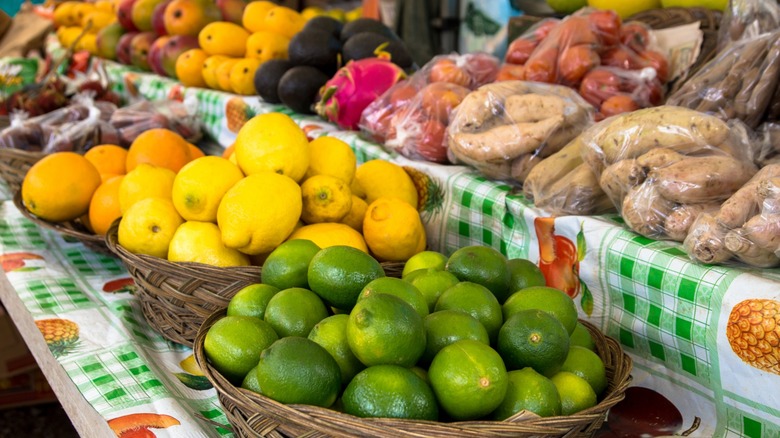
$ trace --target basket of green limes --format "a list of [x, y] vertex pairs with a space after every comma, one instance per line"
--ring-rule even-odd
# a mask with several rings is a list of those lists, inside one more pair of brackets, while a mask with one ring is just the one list
[[[590, 436], [602, 426], [608, 410], [622, 399], [631, 379], [632, 361], [616, 341], [602, 334], [596, 326], [578, 319], [574, 301], [562, 291], [540, 285], [520, 289], [499, 304], [494, 291], [483, 284], [464, 280], [469, 274], [460, 269], [454, 253], [442, 269], [424, 269], [410, 273], [403, 279], [382, 277], [355, 262], [338, 270], [329, 269], [339, 249], [322, 249], [308, 267], [322, 273], [311, 277], [307, 287], [277, 288], [269, 284], [259, 284], [238, 292], [226, 308], [209, 316], [199, 330], [192, 348], [198, 365], [215, 388], [236, 436], [436, 437], [531, 436]], [[345, 311], [332, 314], [326, 303], [343, 297], [345, 289], [353, 290], [350, 304], [339, 306]], [[336, 289], [334, 280], [358, 277], [363, 278]], [[435, 300], [426, 300], [433, 289]]]

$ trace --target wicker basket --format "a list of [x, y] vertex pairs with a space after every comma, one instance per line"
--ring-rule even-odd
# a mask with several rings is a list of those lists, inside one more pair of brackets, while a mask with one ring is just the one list
[[[201, 324], [214, 311], [226, 308], [231, 297], [244, 287], [261, 281], [261, 267], [256, 266], [234, 267], [225, 268], [196, 263], [170, 262], [164, 259], [146, 255], [135, 255], [118, 244], [118, 233], [119, 219], [112, 224], [107, 233], [105, 241], [109, 249], [119, 256], [135, 281], [144, 316], [151, 327], [168, 339], [191, 347]], [[385, 262], [382, 266], [387, 276], [400, 278], [404, 264], [396, 262], [391, 263]]]
[[20, 189], [27, 172], [34, 164], [46, 155], [41, 152], [35, 152], [9, 148], [0, 148], [0, 175], [5, 180], [12, 192], [16, 192]]
[[605, 337], [594, 325], [581, 321], [589, 330], [596, 344], [597, 352], [604, 362], [609, 384], [604, 398], [597, 406], [569, 416], [524, 418], [515, 422], [505, 421], [475, 421], [450, 423], [379, 418], [359, 418], [332, 410], [308, 405], [285, 405], [253, 392], [235, 387], [210, 365], [205, 357], [204, 346], [205, 335], [210, 327], [226, 314], [224, 310], [211, 314], [199, 331], [193, 347], [196, 360], [204, 374], [217, 390], [219, 399], [236, 435], [242, 437], [266, 436], [271, 437], [305, 436], [362, 437], [366, 436], [391, 438], [402, 437], [483, 437], [488, 436], [537, 437], [541, 436], [558, 437], [591, 437], [601, 426], [609, 409], [624, 398], [624, 393], [631, 380], [632, 361], [615, 340]]
[[18, 210], [27, 218], [41, 227], [53, 230], [59, 233], [63, 236], [73, 238], [81, 242], [88, 248], [96, 252], [114, 257], [115, 255], [106, 245], [105, 238], [88, 230], [79, 219], [63, 222], [51, 222], [40, 218], [31, 213], [22, 202], [21, 194], [21, 190], [16, 190], [13, 201]]

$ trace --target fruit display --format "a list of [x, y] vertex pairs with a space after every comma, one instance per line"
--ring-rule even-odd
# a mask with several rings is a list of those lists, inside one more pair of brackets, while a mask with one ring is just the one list
[[[594, 406], [604, 397], [609, 383], [603, 361], [595, 351], [592, 337], [578, 321], [574, 301], [563, 291], [539, 284], [540, 269], [524, 259], [509, 260], [493, 248], [478, 246], [463, 247], [447, 257], [434, 251], [419, 252], [405, 263], [403, 279], [386, 277], [380, 264], [366, 253], [344, 246], [320, 248], [304, 240], [288, 240], [267, 256], [262, 283], [248, 286], [232, 297], [226, 315], [210, 327], [205, 335], [203, 347], [208, 363], [234, 385], [286, 404], [308, 404], [328, 408], [340, 397], [342, 412], [356, 416], [438, 421], [486, 420], [499, 422], [523, 410], [545, 417], [569, 415]], [[510, 289], [515, 276], [528, 286], [517, 290]]]
[[749, 299], [741, 302], [734, 306], [729, 315], [726, 330], [726, 336], [733, 352], [743, 361], [758, 369], [780, 375], [780, 353], [774, 340], [780, 327], [777, 323], [779, 315], [777, 301], [768, 299]]
[[520, 81], [503, 81], [484, 86], [468, 94], [460, 104], [447, 130], [448, 154], [452, 161], [465, 163], [474, 167], [490, 178], [523, 182], [529, 171], [544, 158], [556, 153], [592, 123], [593, 109], [572, 89], [564, 86]]
[[[731, 0], [723, 4], [724, 13], [723, 20], [719, 33], [718, 46], [722, 49], [732, 42], [753, 38], [761, 34], [774, 31], [780, 26], [780, 8], [777, 3], [757, 0]], [[674, 0], [665, 0], [669, 3]]]
[[447, 150], [447, 140], [444, 134], [454, 110], [470, 91], [493, 81], [496, 76], [499, 62], [497, 58], [486, 54], [477, 53], [462, 55], [444, 55], [436, 56], [408, 79], [393, 86], [364, 110], [361, 116], [360, 128], [365, 133], [388, 149], [396, 151], [407, 157], [439, 163], [448, 163]]
[[[524, 80], [560, 84], [575, 88], [597, 109], [596, 119], [663, 103], [664, 85], [669, 78], [668, 62], [662, 54], [655, 50], [649, 30], [645, 25], [636, 22], [622, 23], [621, 18], [614, 11], [585, 9], [562, 20], [549, 19], [541, 21], [524, 34], [510, 43], [505, 58], [505, 64], [499, 74], [499, 80]], [[596, 69], [601, 66], [613, 69]]]

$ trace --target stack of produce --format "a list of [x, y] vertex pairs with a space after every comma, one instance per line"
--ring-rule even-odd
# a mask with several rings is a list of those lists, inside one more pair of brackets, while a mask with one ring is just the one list
[[361, 130], [386, 147], [408, 157], [440, 163], [448, 163], [447, 151], [448, 147], [445, 132], [455, 109], [470, 91], [495, 80], [498, 68], [498, 59], [486, 54], [475, 53], [463, 55], [445, 55], [437, 56], [407, 80], [403, 81], [392, 87], [363, 111], [360, 124]]
[[[313, 114], [313, 104], [320, 99], [320, 89], [332, 78], [339, 83], [344, 79], [337, 79], [339, 67], [345, 64], [346, 69], [342, 74], [357, 82], [361, 82], [361, 73], [352, 70], [358, 70], [360, 64], [351, 66], [350, 62], [379, 57], [390, 61], [396, 68], [391, 73], [393, 81], [387, 87], [395, 83], [396, 76], [401, 76], [404, 69], [411, 67], [412, 61], [404, 44], [394, 32], [379, 21], [362, 18], [343, 24], [329, 17], [322, 16], [311, 19], [290, 41], [288, 50], [289, 60], [268, 62], [257, 71], [255, 83], [258, 94], [268, 103], [283, 103], [298, 113]], [[327, 117], [344, 128], [357, 129], [355, 123]], [[361, 100], [373, 101], [384, 89], [375, 94], [363, 93], [369, 90], [357, 90], [357, 94], [365, 95]], [[365, 73], [375, 78], [369, 83], [381, 83], [386, 75], [375, 72]], [[358, 105], [352, 104], [358, 118], [362, 109]], [[366, 65], [377, 64], [372, 61], [366, 61]], [[336, 84], [340, 88], [344, 88], [345, 84]], [[382, 67], [383, 71], [390, 70]]]
[[229, 304], [226, 315], [207, 330], [203, 345], [208, 364], [233, 384], [285, 404], [308, 404], [327, 408], [340, 398], [343, 412], [359, 417], [378, 417], [436, 421], [503, 420], [525, 409], [543, 417], [573, 414], [596, 405], [606, 394], [608, 383], [604, 363], [594, 351], [594, 341], [587, 329], [577, 321], [577, 310], [571, 298], [560, 290], [545, 286], [540, 270], [527, 260], [509, 259], [490, 247], [472, 246], [459, 249], [449, 257], [430, 251], [419, 254], [406, 262], [403, 279], [385, 277], [380, 264], [364, 253], [340, 246], [322, 249], [309, 242], [292, 239], [270, 254], [263, 269], [263, 282], [240, 290]]
[[[117, 20], [115, 2], [108, 0], [100, 0], [93, 3], [74, 1], [67, 1], [59, 4], [53, 14], [54, 23], [57, 28], [56, 34], [61, 44], [67, 48], [73, 47], [77, 51], [85, 50], [94, 55], [99, 53], [99, 35], [105, 28], [112, 27]], [[106, 45], [105, 40], [101, 44]]]
[[662, 54], [654, 50], [649, 30], [645, 25], [635, 22], [623, 24], [619, 16], [613, 11], [596, 11], [585, 9], [560, 21], [551, 19], [543, 20], [510, 44], [505, 59], [506, 63], [499, 74], [499, 80], [515, 79], [560, 84], [576, 88], [598, 111], [596, 115], [597, 120], [609, 116], [650, 106], [660, 105], [663, 101], [663, 85], [668, 79], [668, 62]]

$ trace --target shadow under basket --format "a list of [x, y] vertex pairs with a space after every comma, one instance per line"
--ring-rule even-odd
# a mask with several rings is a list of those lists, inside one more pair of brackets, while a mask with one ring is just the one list
[[20, 189], [15, 192], [13, 200], [14, 204], [23, 215], [34, 223], [40, 226], [57, 232], [65, 238], [72, 238], [77, 240], [84, 244], [89, 249], [101, 254], [116, 257], [116, 256], [107, 246], [104, 237], [93, 233], [78, 219], [70, 221], [60, 222], [51, 222], [38, 217], [28, 210], [22, 201]]
[[388, 438], [405, 437], [475, 437], [495, 436], [530, 437], [590, 437], [602, 426], [608, 410], [623, 399], [631, 380], [632, 361], [615, 340], [604, 335], [593, 325], [585, 321], [579, 321], [590, 331], [596, 346], [596, 352], [604, 362], [608, 383], [605, 395], [596, 406], [569, 416], [546, 417], [524, 416], [502, 421], [468, 421], [451, 423], [383, 418], [360, 418], [325, 408], [308, 405], [286, 405], [245, 389], [234, 386], [210, 365], [205, 355], [204, 346], [205, 337], [210, 327], [226, 314], [224, 309], [208, 317], [197, 334], [193, 348], [195, 357], [200, 368], [216, 389], [221, 403], [237, 437], [287, 437], [300, 436], [323, 437], [363, 437], [367, 436]]
[[12, 193], [19, 191], [22, 183], [29, 169], [38, 161], [43, 158], [46, 154], [42, 153], [10, 148], [0, 148], [0, 174], [9, 186]]

